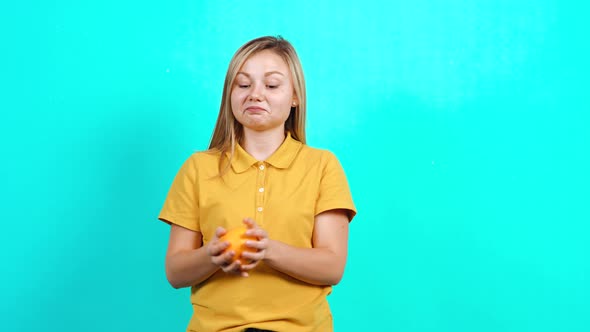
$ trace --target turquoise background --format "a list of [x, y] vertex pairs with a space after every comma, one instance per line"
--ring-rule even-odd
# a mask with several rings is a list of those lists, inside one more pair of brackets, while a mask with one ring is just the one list
[[156, 219], [172, 179], [182, 163], [193, 151], [206, 149], [217, 115], [225, 72], [232, 53], [246, 41], [259, 36], [281, 34], [295, 44], [303, 63], [308, 84], [308, 144], [334, 151], [345, 167], [359, 212], [351, 227], [350, 254], [345, 276], [330, 297], [337, 331], [560, 331], [590, 331], [590, 265], [589, 94], [590, 60], [588, 3], [580, 1], [315, 1], [305, 2], [245, 1], [12, 1], [0, 4], [0, 119], [2, 210], [0, 295], [0, 328], [4, 331], [184, 331], [190, 315], [189, 290], [172, 290], [164, 276], [164, 258], [169, 227]]

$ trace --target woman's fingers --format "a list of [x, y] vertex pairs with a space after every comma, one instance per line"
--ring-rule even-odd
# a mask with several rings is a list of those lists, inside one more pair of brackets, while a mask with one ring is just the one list
[[212, 257], [217, 256], [219, 256], [224, 250], [230, 246], [229, 242], [226, 241], [212, 240], [209, 245], [208, 244], [207, 251], [208, 255]]
[[[259, 251], [267, 249], [268, 239], [264, 238], [261, 240], [257, 241], [249, 240], [245, 242], [245, 246], [251, 248], [256, 249]], [[251, 253], [249, 252], [243, 252], [246, 253]]]
[[242, 271], [249, 271], [253, 269], [258, 265], [261, 260], [263, 260], [266, 254], [266, 249], [268, 245], [268, 238], [264, 238], [259, 241], [254, 241], [250, 240], [245, 243], [247, 247], [257, 249], [257, 252], [247, 251], [242, 252], [242, 257], [246, 260], [250, 262], [241, 266]]
[[245, 261], [257, 262], [263, 259], [265, 254], [263, 251], [253, 252], [245, 252], [247, 251], [243, 252], [241, 256], [243, 257]]
[[215, 235], [218, 238], [220, 238], [228, 232], [222, 227], [219, 226], [216, 228]]
[[245, 272], [249, 271], [253, 269], [257, 266], [260, 261], [258, 260], [249, 264], [243, 265], [241, 265], [241, 269], [244, 273]]
[[256, 223], [253, 219], [248, 217], [243, 219], [243, 223], [247, 226], [248, 229], [253, 229], [258, 227]]
[[267, 238], [268, 238], [268, 233], [263, 229], [259, 228], [256, 228], [252, 229], [248, 229], [245, 234], [246, 236], [250, 236], [255, 237], [260, 240]]
[[242, 252], [241, 257], [235, 257], [235, 250], [227, 250], [231, 243], [225, 241], [220, 241], [220, 238], [228, 232], [223, 227], [217, 227], [214, 237], [208, 245], [207, 253], [211, 256], [211, 261], [225, 272], [229, 274], [240, 275], [247, 278], [250, 270], [254, 269], [265, 256], [268, 243], [268, 233], [257, 225], [253, 219], [246, 217], [243, 221], [247, 228], [246, 235], [259, 240], [249, 240], [244, 244], [248, 247], [257, 250], [252, 252], [248, 251]]
[[251, 237], [255, 237], [258, 241], [253, 240], [249, 240], [244, 243], [248, 247], [256, 250], [255, 252], [249, 251], [244, 251], [242, 254], [243, 259], [248, 261], [247, 264], [243, 264], [241, 268], [244, 273], [241, 275], [247, 276], [248, 271], [254, 269], [259, 263], [265, 257], [268, 244], [268, 234], [265, 230], [261, 228], [250, 218], [245, 218], [244, 222], [248, 228], [246, 235]]
[[232, 250], [228, 250], [230, 251], [216, 255], [211, 256], [211, 260], [214, 264], [219, 266], [222, 267], [229, 266], [232, 261], [235, 254], [236, 253]]
[[235, 254], [234, 250], [230, 250], [217, 255], [211, 257], [211, 261], [216, 265], [220, 267], [224, 272], [231, 274], [243, 274], [241, 260], [234, 260]]
[[223, 266], [221, 267], [224, 272], [234, 274], [241, 274], [242, 270], [241, 268], [241, 264], [239, 260], [235, 260], [237, 261], [232, 262], [225, 266]]

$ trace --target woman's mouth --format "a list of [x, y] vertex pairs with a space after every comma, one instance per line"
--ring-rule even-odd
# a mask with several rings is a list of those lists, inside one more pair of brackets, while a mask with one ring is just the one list
[[266, 112], [266, 109], [262, 108], [263, 107], [254, 106], [250, 106], [245, 109], [245, 112], [249, 112], [256, 113]]

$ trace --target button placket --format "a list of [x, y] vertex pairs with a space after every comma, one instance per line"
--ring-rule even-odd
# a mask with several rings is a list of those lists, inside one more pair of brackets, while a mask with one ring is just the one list
[[264, 221], [263, 219], [264, 205], [265, 180], [268, 170], [264, 162], [260, 162], [258, 165], [258, 171], [256, 184], [257, 190], [256, 194], [255, 211], [255, 216], [256, 214], [255, 220], [258, 225], [262, 226]]

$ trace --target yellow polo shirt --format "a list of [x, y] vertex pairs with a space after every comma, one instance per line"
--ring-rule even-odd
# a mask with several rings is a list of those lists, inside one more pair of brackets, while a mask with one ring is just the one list
[[[347, 209], [351, 220], [356, 213], [344, 171], [335, 156], [328, 151], [311, 148], [288, 136], [277, 151], [265, 161], [258, 161], [238, 145], [230, 168], [223, 178], [218, 177], [219, 152], [198, 152], [189, 157], [176, 175], [158, 219], [202, 233], [204, 244], [211, 240], [218, 225], [228, 229], [240, 226], [244, 217], [251, 217], [268, 232], [270, 238], [298, 247], [311, 248], [315, 216], [324, 211], [335, 209]], [[316, 286], [298, 280], [267, 266], [261, 262], [247, 278], [227, 274], [220, 270], [203, 282], [192, 287], [191, 296], [194, 312], [187, 331], [205, 332], [218, 331], [236, 332], [251, 327], [284, 332], [332, 331], [332, 317], [326, 297], [331, 291], [331, 286]]]

